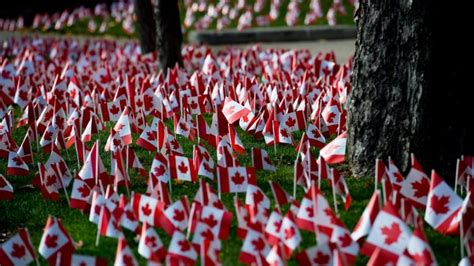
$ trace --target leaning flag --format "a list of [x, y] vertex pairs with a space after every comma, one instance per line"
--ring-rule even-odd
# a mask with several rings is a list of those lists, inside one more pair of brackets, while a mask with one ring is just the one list
[[241, 105], [230, 98], [226, 97], [222, 111], [228, 122], [231, 124], [250, 113], [250, 110]]
[[146, 223], [143, 223], [140, 239], [138, 247], [138, 253], [145, 258], [154, 262], [158, 262], [163, 260], [166, 255], [166, 249], [163, 244], [159, 236], [156, 232], [154, 228]]
[[345, 154], [347, 138], [347, 134], [345, 131], [325, 146], [320, 150], [320, 155], [324, 158], [326, 162], [330, 164], [334, 164], [344, 162], [345, 158]]
[[27, 165], [16, 152], [10, 151], [9, 154], [8, 158], [7, 175], [11, 175], [26, 176], [29, 174], [29, 169]]
[[406, 178], [403, 182], [400, 192], [403, 196], [409, 199], [416, 207], [422, 208], [426, 207], [427, 197], [430, 190], [430, 181], [428, 177], [423, 170], [421, 166], [412, 153], [411, 156], [411, 162], [412, 166]]
[[220, 185], [220, 189], [222, 193], [246, 192], [248, 184], [256, 185], [256, 176], [255, 169], [251, 167], [228, 167], [226, 168], [218, 166], [218, 181]]
[[115, 260], [114, 265], [123, 265], [132, 266], [139, 265], [136, 259], [133, 254], [132, 250], [130, 248], [127, 244], [126, 240], [122, 238], [121, 237], [118, 241]]
[[20, 229], [18, 233], [11, 237], [4, 243], [0, 247], [0, 265], [6, 266], [21, 265], [27, 265], [33, 261], [34, 261], [36, 256], [31, 241], [29, 234], [27, 229]]
[[437, 174], [433, 169], [431, 174], [430, 193], [429, 191], [424, 219], [429, 224], [439, 232], [443, 234], [451, 234], [457, 232], [459, 225], [459, 221], [454, 221], [463, 204], [462, 200]]
[[14, 191], [12, 186], [4, 176], [0, 174], [0, 200], [9, 200], [13, 199], [14, 195]]
[[61, 223], [59, 219], [50, 216], [47, 221], [40, 243], [39, 248], [39, 252], [46, 260], [51, 261], [56, 261], [56, 257], [58, 253], [70, 255], [74, 252], [75, 248], [74, 249], [73, 241]]
[[351, 235], [352, 239], [356, 241], [369, 234], [373, 224], [380, 210], [380, 194], [379, 190], [375, 190], [368, 204], [362, 214]]
[[277, 170], [276, 169], [273, 165], [268, 154], [265, 150], [258, 148], [252, 148], [252, 158], [253, 166], [255, 169], [259, 169], [268, 170], [273, 172]]

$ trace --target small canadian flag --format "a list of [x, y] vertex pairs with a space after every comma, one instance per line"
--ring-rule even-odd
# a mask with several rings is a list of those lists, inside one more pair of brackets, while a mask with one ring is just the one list
[[13, 191], [14, 191], [12, 186], [4, 176], [0, 174], [0, 200], [9, 200], [13, 199], [14, 195]]
[[228, 167], [226, 168], [218, 166], [218, 181], [220, 184], [220, 189], [222, 193], [246, 192], [248, 184], [252, 184], [256, 185], [256, 176], [255, 169], [251, 167]]
[[65, 229], [62, 225], [59, 219], [53, 217], [49, 217], [46, 224], [40, 243], [39, 248], [39, 252], [46, 260], [55, 262], [57, 253], [65, 254], [69, 255], [73, 253], [75, 249], [73, 243], [73, 241]]
[[222, 111], [230, 125], [231, 124], [238, 120], [242, 117], [247, 116], [248, 113], [250, 113], [250, 110], [241, 105], [230, 98], [226, 97]]
[[114, 127], [114, 130], [118, 133], [122, 140], [123, 141], [124, 145], [128, 145], [132, 143], [132, 138], [130, 124], [129, 114], [130, 108], [126, 107], [123, 111], [120, 117]]
[[133, 254], [132, 250], [130, 248], [127, 244], [126, 240], [122, 238], [121, 237], [118, 241], [117, 249], [116, 254], [114, 265], [121, 265], [134, 266], [139, 264]]
[[29, 169], [27, 165], [16, 152], [10, 151], [9, 153], [8, 160], [7, 175], [12, 175], [27, 176], [29, 173]]
[[192, 244], [187, 240], [185, 234], [180, 231], [176, 229], [173, 234], [168, 250], [168, 256], [171, 262], [170, 265], [194, 265], [197, 259], [197, 253], [194, 248]]
[[189, 212], [189, 204], [186, 196], [184, 196], [179, 200], [178, 200], [172, 204], [167, 208], [162, 213], [159, 217], [159, 224], [169, 235], [173, 235], [173, 231], [179, 230], [183, 231], [188, 226]]
[[344, 162], [345, 158], [345, 152], [346, 148], [347, 136], [346, 132], [343, 132], [337, 137], [332, 141], [325, 146], [320, 150], [320, 155], [324, 158], [326, 162], [330, 164], [334, 164]]
[[20, 229], [18, 233], [13, 236], [0, 246], [0, 265], [8, 266], [21, 265], [27, 265], [33, 261], [34, 261], [36, 257], [30, 237], [27, 229]]
[[145, 258], [152, 261], [157, 262], [161, 261], [165, 258], [166, 254], [166, 249], [163, 244], [159, 236], [156, 232], [153, 227], [149, 226], [147, 223], [143, 223], [138, 249], [138, 253]]
[[258, 148], [252, 148], [252, 157], [253, 167], [256, 169], [262, 169], [274, 172], [277, 169], [273, 165], [268, 154], [265, 150]]
[[173, 179], [187, 181], [196, 182], [197, 180], [197, 175], [194, 167], [193, 166], [193, 160], [186, 157], [174, 155], [171, 155], [169, 164], [170, 168], [171, 178]]

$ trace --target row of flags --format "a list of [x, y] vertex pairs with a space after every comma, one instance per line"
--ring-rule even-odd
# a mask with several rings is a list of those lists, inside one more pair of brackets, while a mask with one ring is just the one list
[[[282, 18], [288, 27], [293, 27], [301, 24], [299, 17], [303, 16], [302, 25], [313, 25], [325, 16], [330, 26], [337, 25], [336, 15], [348, 16], [342, 0], [334, 0], [328, 9], [324, 10], [319, 0], [302, 1], [290, 0], [285, 9], [280, 0], [258, 0], [253, 3], [245, 0], [240, 0], [233, 3], [225, 0], [213, 1], [193, 1], [189, 0], [179, 7], [184, 9], [183, 27], [185, 31], [193, 30], [207, 30], [213, 27], [217, 30], [225, 29], [235, 24], [238, 30], [254, 27], [265, 27]], [[118, 24], [123, 33], [130, 35], [134, 33], [134, 26], [135, 21], [133, 1], [119, 1], [111, 4], [109, 9], [105, 4], [97, 4], [94, 8], [78, 7], [71, 10], [66, 10], [52, 14], [36, 14], [33, 20], [32, 28], [44, 31], [60, 31], [74, 26], [83, 21], [87, 21], [87, 32], [92, 33], [106, 34], [111, 23]], [[23, 16], [16, 19], [0, 19], [0, 29], [7, 31], [23, 30], [25, 26]], [[357, 9], [359, 1], [349, 1], [348, 3]], [[305, 14], [301, 15], [303, 10], [308, 10]]]
[[[471, 199], [472, 157], [466, 156], [459, 159], [454, 190], [433, 171], [429, 178], [413, 155], [411, 169], [405, 179], [392, 160], [377, 160], [374, 193], [355, 228], [350, 231], [339, 217], [339, 213], [350, 209], [352, 198], [344, 176], [333, 166], [344, 162], [346, 146], [346, 102], [352, 76], [351, 61], [339, 66], [333, 53], [312, 55], [306, 50], [263, 50], [257, 45], [243, 50], [230, 48], [214, 53], [207, 46], [187, 46], [183, 48], [184, 67], [156, 73], [156, 54], [141, 55], [135, 42], [118, 43], [111, 41], [20, 37], [7, 40], [0, 51], [0, 156], [8, 161], [5, 176], [0, 176], [0, 198], [14, 200], [14, 187], [5, 177], [35, 175], [31, 182], [46, 200], [59, 201], [63, 194], [71, 208], [80, 210], [88, 221], [97, 226], [97, 246], [102, 236], [118, 239], [115, 264], [137, 265], [137, 261], [124, 236], [125, 229], [139, 235], [138, 254], [155, 263], [186, 264], [220, 264], [221, 242], [231, 238], [232, 220], [237, 222], [236, 236], [243, 241], [238, 260], [245, 264], [284, 265], [292, 258], [305, 265], [352, 265], [359, 254], [372, 255], [370, 264], [392, 263], [435, 264], [436, 260], [423, 233], [425, 222], [442, 234], [460, 234], [464, 261], [472, 258], [474, 230]], [[264, 190], [257, 170], [278, 171], [264, 148], [246, 147], [238, 134], [248, 134], [278, 152], [279, 144], [293, 147], [297, 153], [293, 167], [293, 190], [289, 193], [276, 182], [269, 183], [275, 206]], [[103, 260], [93, 257], [77, 257], [75, 251], [78, 247], [58, 218], [49, 217], [38, 250], [39, 254], [52, 264], [69, 264], [71, 260], [85, 258], [96, 264]], [[37, 257], [25, 229], [1, 247], [5, 264], [27, 264]], [[183, 195], [173, 195], [173, 187], [189, 181], [199, 187], [193, 199]], [[146, 178], [146, 193], [139, 193], [131, 189], [135, 173]], [[316, 245], [309, 247], [302, 246], [302, 230], [315, 234]], [[176, 135], [193, 142], [192, 156], [186, 155]], [[223, 193], [234, 194], [233, 208], [225, 207], [221, 200]], [[172, 239], [166, 248], [155, 228], [161, 228]], [[26, 132], [19, 146], [12, 136], [20, 127]], [[145, 149], [149, 154], [149, 158], [139, 158], [134, 148]], [[252, 165], [242, 165], [239, 155], [252, 157]], [[327, 195], [320, 190], [323, 182], [329, 184], [330, 191]], [[38, 154], [50, 154], [45, 163], [38, 161]], [[96, 138], [102, 133], [108, 135], [105, 145]], [[12, 111], [15, 105], [22, 108], [19, 116]], [[151, 160], [151, 167], [144, 167], [141, 160]], [[298, 186], [305, 192], [302, 198], [297, 197]], [[105, 156], [111, 156], [109, 168], [104, 163]], [[66, 161], [78, 161], [74, 166]], [[424, 211], [424, 219], [418, 214]]]

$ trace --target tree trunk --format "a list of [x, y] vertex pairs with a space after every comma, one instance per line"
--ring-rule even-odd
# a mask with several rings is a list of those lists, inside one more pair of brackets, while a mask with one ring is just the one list
[[166, 75], [167, 68], [172, 68], [177, 64], [182, 67], [181, 49], [182, 41], [183, 40], [181, 29], [180, 17], [178, 5], [178, 0], [158, 0], [158, 3], [156, 11], [157, 39], [158, 49], [158, 55], [161, 68]]
[[433, 168], [451, 183], [454, 179], [456, 158], [464, 154], [469, 155], [474, 153], [473, 132], [464, 115], [473, 113], [469, 109], [471, 98], [462, 96], [472, 89], [467, 86], [468, 74], [463, 62], [467, 60], [464, 55], [470, 50], [463, 34], [456, 34], [460, 27], [466, 27], [469, 15], [465, 8], [450, 4], [427, 0], [388, 0], [386, 1], [360, 1], [358, 20], [358, 35], [354, 60], [353, 86], [348, 105], [348, 155], [353, 173], [357, 176], [373, 176], [376, 157], [385, 159], [390, 155], [403, 171], [410, 169], [409, 153], [414, 153], [427, 173]]
[[135, 12], [137, 19], [137, 27], [140, 43], [141, 50], [142, 54], [146, 54], [151, 52], [156, 51], [156, 32], [157, 34], [156, 27], [154, 16], [154, 12], [152, 4], [150, 0], [134, 0], [134, 6]]

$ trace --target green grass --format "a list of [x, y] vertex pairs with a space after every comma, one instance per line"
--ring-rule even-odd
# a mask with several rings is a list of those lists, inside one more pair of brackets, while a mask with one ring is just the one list
[[[0, 233], [1, 241], [5, 241], [9, 235], [13, 234], [20, 228], [27, 227], [30, 232], [34, 246], [38, 247], [42, 234], [42, 230], [49, 214], [61, 219], [65, 227], [75, 241], [83, 240], [83, 247], [78, 249], [76, 253], [101, 256], [108, 259], [110, 264], [114, 261], [117, 240], [112, 238], [101, 237], [99, 247], [95, 247], [95, 241], [97, 229], [96, 225], [88, 222], [88, 216], [83, 215], [80, 211], [68, 208], [66, 198], [62, 194], [60, 202], [45, 201], [41, 196], [39, 190], [23, 187], [30, 184], [36, 171], [36, 167], [30, 166], [31, 171], [28, 177], [6, 176], [15, 188], [15, 198], [11, 201], [0, 201]], [[293, 164], [296, 153], [293, 147], [278, 145], [276, 155], [271, 147], [266, 147], [262, 139], [256, 139], [252, 136], [244, 133], [239, 128], [238, 132], [249, 154], [251, 147], [265, 147], [278, 170], [274, 173], [263, 171], [257, 171], [257, 183], [273, 201], [270, 189], [267, 180], [277, 181], [287, 191], [291, 193], [293, 188]], [[353, 200], [351, 208], [347, 211], [340, 211], [340, 216], [350, 231], [355, 226], [373, 191], [373, 184], [372, 179], [358, 179], [348, 177], [347, 181]], [[459, 258], [459, 238], [442, 236], [425, 225], [427, 235], [440, 265], [457, 265]], [[242, 241], [235, 237], [237, 225], [234, 209], [232, 202], [233, 194], [224, 194], [222, 198], [226, 207], [233, 212], [234, 216], [229, 240], [223, 241], [221, 257], [223, 265], [237, 265]], [[191, 200], [197, 190], [197, 184], [187, 182], [179, 184], [173, 183], [173, 201], [186, 194]], [[152, 163], [153, 154], [135, 145], [131, 145], [147, 171]], [[135, 171], [131, 169], [132, 190], [143, 193], [146, 189], [144, 177], [138, 176]], [[124, 229], [128, 241], [141, 265], [145, 265], [145, 260], [138, 255], [136, 242], [133, 234]], [[300, 249], [315, 245], [315, 238], [313, 233], [302, 231], [303, 241]], [[68, 156], [64, 150], [62, 154], [71, 170], [78, 169], [73, 148]], [[179, 141], [188, 157], [192, 157], [192, 147], [193, 143], [188, 140], [178, 136]], [[26, 128], [18, 128], [13, 133], [13, 139], [20, 144], [25, 132]], [[46, 161], [48, 155], [41, 152], [34, 154], [35, 163]], [[106, 167], [110, 168], [110, 154], [102, 151], [101, 157]], [[250, 155], [239, 156], [239, 162], [243, 165], [251, 165]], [[99, 139], [103, 150], [108, 135], [104, 132], [95, 137]], [[158, 232], [167, 247], [170, 239], [160, 228]], [[5, 159], [0, 159], [0, 173], [6, 173], [7, 163]], [[356, 265], [364, 265], [369, 258], [363, 256], [357, 256]], [[328, 184], [323, 182], [322, 191], [331, 196]], [[297, 192], [297, 199], [301, 200], [303, 193], [302, 188], [298, 187]], [[297, 265], [296, 261], [292, 257], [289, 265]], [[215, 155], [215, 150], [207, 146], [212, 155]], [[347, 172], [347, 166], [343, 165], [341, 170]], [[172, 123], [168, 120], [167, 125], [172, 129]], [[240, 193], [239, 197], [244, 201], [244, 194]], [[328, 200], [332, 202], [332, 197], [327, 196]], [[342, 210], [342, 203], [338, 201], [340, 208]], [[296, 140], [301, 134], [295, 134]], [[47, 263], [41, 259], [42, 265]], [[134, 141], [139, 136], [134, 135]]]

